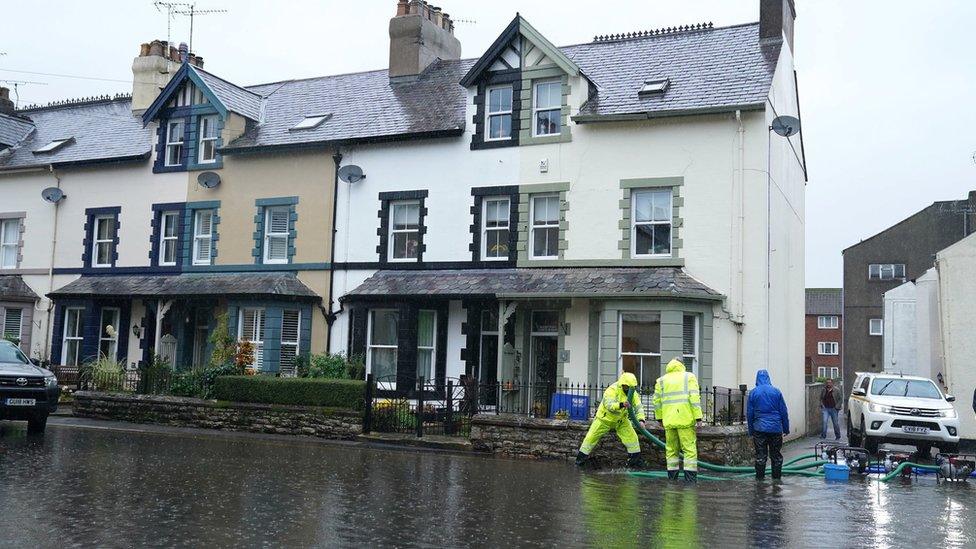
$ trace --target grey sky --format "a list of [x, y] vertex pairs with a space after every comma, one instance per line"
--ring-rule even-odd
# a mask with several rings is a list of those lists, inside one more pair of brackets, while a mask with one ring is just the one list
[[[974, 38], [970, 25], [976, 18], [976, 1], [901, 1], [797, 0], [796, 52], [809, 179], [807, 198], [807, 287], [841, 285], [841, 250], [887, 227], [936, 200], [960, 198], [976, 186], [976, 137]], [[388, 64], [388, 20], [395, 11], [395, 0], [310, 0], [280, 1], [200, 0], [198, 9], [226, 8], [229, 13], [199, 16], [195, 22], [194, 49], [205, 58], [206, 68], [236, 83], [249, 84], [382, 68]], [[0, 28], [0, 79], [40, 81], [48, 85], [27, 84], [20, 88], [21, 104], [59, 99], [130, 91], [131, 63], [140, 43], [166, 36], [166, 17], [148, 0], [37, 0], [6, 4]], [[595, 35], [709, 21], [718, 26], [758, 20], [758, 0], [553, 1], [503, 0], [442, 0], [436, 3], [455, 18], [478, 21], [456, 25], [466, 58], [480, 55], [518, 11], [558, 46], [588, 41]], [[189, 35], [185, 18], [173, 20], [172, 40], [185, 41]], [[13, 70], [113, 79], [123, 82], [46, 76]]]

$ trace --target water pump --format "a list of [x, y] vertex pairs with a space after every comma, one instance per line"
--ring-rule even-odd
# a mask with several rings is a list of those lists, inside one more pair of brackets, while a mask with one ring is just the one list
[[940, 454], [936, 455], [936, 462], [939, 467], [937, 473], [939, 480], [943, 480], [949, 482], [966, 482], [971, 474], [976, 470], [976, 456], [972, 455], [958, 454]]

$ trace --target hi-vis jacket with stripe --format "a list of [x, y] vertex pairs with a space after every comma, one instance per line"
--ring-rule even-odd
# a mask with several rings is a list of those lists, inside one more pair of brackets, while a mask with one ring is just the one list
[[[635, 374], [623, 372], [617, 382], [606, 389], [602, 400], [595, 417], [606, 422], [615, 423], [623, 421], [630, 423], [627, 408], [620, 407], [622, 402], [627, 402], [627, 394], [623, 389], [624, 385], [635, 389], [638, 384]], [[645, 413], [638, 393], [636, 389], [631, 396], [630, 404], [634, 409], [638, 421], [645, 421]]]
[[657, 379], [652, 402], [655, 410], [655, 418], [662, 422], [665, 429], [685, 428], [693, 426], [695, 422], [703, 417], [700, 401], [699, 384], [695, 375], [686, 371], [683, 362], [673, 358], [667, 365], [665, 375]]

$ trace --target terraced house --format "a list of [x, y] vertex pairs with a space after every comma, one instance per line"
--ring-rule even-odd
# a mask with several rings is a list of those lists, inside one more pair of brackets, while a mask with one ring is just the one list
[[[19, 190], [0, 215], [21, 219], [17, 266], [8, 272], [57, 304], [49, 320], [35, 313], [35, 341], [50, 330], [52, 360], [71, 363], [106, 351], [135, 364], [156, 350], [182, 366], [200, 363], [216, 312], [228, 311], [237, 337], [258, 344], [262, 370], [288, 372], [298, 353], [327, 350], [364, 356], [370, 371], [386, 389], [407, 391], [419, 376], [439, 382], [465, 375], [488, 383], [506, 379], [535, 386], [569, 382], [609, 383], [624, 369], [650, 385], [669, 358], [681, 355], [707, 386], [751, 383], [756, 367], [767, 367], [796, 410], [802, 406], [804, 310], [803, 260], [805, 163], [801, 134], [784, 137], [770, 131], [775, 117], [800, 115], [792, 56], [793, 1], [760, 0], [760, 22], [722, 28], [704, 24], [596, 37], [592, 42], [558, 48], [522, 16], [516, 16], [481, 57], [464, 59], [449, 15], [421, 0], [399, 0], [389, 26], [389, 66], [382, 70], [250, 86], [234, 84], [202, 69], [202, 59], [157, 43], [145, 44], [134, 64], [133, 97], [16, 111], [4, 118], [13, 142], [0, 159], [0, 187]], [[55, 205], [40, 200], [40, 189], [59, 185], [66, 197]], [[506, 391], [504, 398], [526, 404], [539, 396], [530, 389]]]

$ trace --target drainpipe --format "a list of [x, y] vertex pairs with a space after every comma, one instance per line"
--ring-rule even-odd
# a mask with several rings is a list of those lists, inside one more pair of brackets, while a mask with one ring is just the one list
[[334, 163], [334, 183], [332, 196], [333, 200], [329, 272], [330, 276], [329, 299], [329, 303], [327, 311], [323, 310], [327, 324], [326, 353], [331, 353], [332, 326], [338, 316], [343, 310], [343, 305], [340, 301], [338, 310], [333, 311], [333, 306], [335, 302], [334, 295], [335, 264], [336, 252], [337, 220], [336, 222], [337, 213], [339, 178], [338, 173], [343, 156], [339, 148], [340, 147], [336, 147], [333, 157]]
[[[45, 340], [43, 352], [43, 356], [50, 360], [51, 326], [51, 318], [53, 307], [53, 300], [48, 296], [53, 290], [53, 271], [56, 255], [56, 247], [58, 231], [58, 217], [60, 200], [55, 205], [51, 250], [48, 272], [48, 291], [46, 296], [47, 302], [47, 313], [45, 317]], [[49, 171], [56, 181], [56, 188], [61, 189], [61, 178], [55, 171], [53, 164], [48, 167]]]
[[736, 384], [743, 384], [743, 343], [744, 297], [744, 249], [745, 241], [744, 237], [745, 179], [744, 175], [745, 171], [744, 125], [742, 119], [741, 110], [736, 110], [735, 117], [738, 125], [737, 129], [739, 160], [739, 194], [738, 217], [738, 255], [736, 263], [736, 292], [737, 296], [736, 317], [734, 321], [736, 325]]

